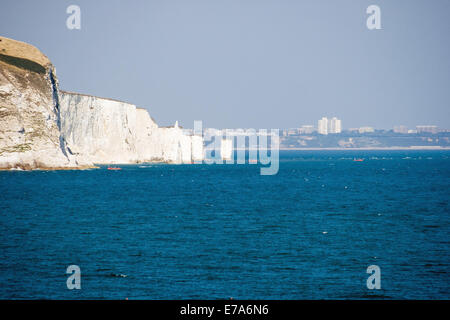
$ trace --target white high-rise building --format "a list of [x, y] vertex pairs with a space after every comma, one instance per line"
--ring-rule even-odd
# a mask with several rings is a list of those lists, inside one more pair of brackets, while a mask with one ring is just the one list
[[331, 133], [341, 133], [342, 129], [341, 126], [341, 120], [335, 117], [334, 117], [328, 121], [328, 132]]
[[318, 120], [318, 133], [321, 134], [327, 135], [328, 133], [328, 119], [325, 117], [321, 118], [323, 119]]
[[335, 117], [329, 119], [326, 117], [321, 118], [323, 119], [318, 120], [318, 132], [319, 134], [323, 134], [325, 135], [329, 133], [341, 133], [342, 129], [341, 122], [341, 120]]

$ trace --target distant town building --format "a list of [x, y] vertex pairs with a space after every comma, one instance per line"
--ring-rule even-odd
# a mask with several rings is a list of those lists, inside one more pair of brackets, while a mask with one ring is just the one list
[[315, 131], [316, 131], [315, 127], [312, 125], [304, 125], [298, 129], [299, 134], [310, 134], [314, 132]]
[[[249, 129], [238, 128], [236, 129], [224, 129], [224, 135], [229, 136], [239, 136], [246, 135]], [[253, 132], [252, 134], [254, 134]]]
[[416, 126], [417, 133], [430, 133], [434, 134], [438, 133], [438, 127], [434, 125], [418, 125], [420, 126]]
[[358, 131], [360, 132], [358, 133], [371, 133], [375, 131], [373, 127], [366, 126], [364, 127], [360, 127]]
[[216, 136], [222, 136], [223, 134], [222, 130], [217, 129], [213, 128], [205, 128], [204, 131], [204, 135], [207, 136], [211, 136], [209, 137]]
[[318, 120], [318, 133], [321, 134], [327, 135], [329, 133], [341, 133], [342, 129], [341, 124], [341, 120], [335, 117], [329, 119], [326, 117], [321, 118], [323, 119]]
[[403, 125], [398, 125], [400, 126], [394, 126], [393, 130], [395, 133], [399, 133], [406, 134], [408, 133], [408, 129], [407, 127]]
[[288, 136], [291, 135], [297, 135], [298, 133], [298, 129], [296, 128], [292, 128], [288, 129]]
[[332, 119], [328, 121], [328, 133], [341, 133], [342, 129], [341, 126], [341, 120], [335, 117], [332, 118]]
[[321, 118], [323, 119], [318, 120], [318, 133], [321, 134], [327, 135], [328, 133], [328, 119], [325, 117]]

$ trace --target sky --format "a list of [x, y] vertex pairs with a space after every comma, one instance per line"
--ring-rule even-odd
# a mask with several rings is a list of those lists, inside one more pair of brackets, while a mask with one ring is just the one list
[[[396, 125], [414, 126], [433, 124], [443, 128], [450, 128], [450, 1], [446, 0], [340, 0], [238, 0], [127, 0], [39, 0], [2, 0], [0, 6], [0, 35], [33, 44], [46, 54], [55, 66], [61, 89], [125, 101], [147, 109], [159, 125], [169, 125], [178, 120], [183, 127], [193, 127], [194, 120], [202, 120], [204, 127], [227, 128], [292, 128], [310, 124], [317, 125], [317, 120], [324, 116], [341, 118], [343, 129], [364, 126], [389, 129]], [[369, 30], [366, 25], [368, 5], [379, 5], [381, 12], [381, 30]], [[66, 27], [68, 5], [78, 5], [81, 10], [81, 30], [71, 30]]]

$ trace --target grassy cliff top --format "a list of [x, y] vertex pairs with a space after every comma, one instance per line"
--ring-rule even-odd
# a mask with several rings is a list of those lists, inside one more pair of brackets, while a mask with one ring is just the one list
[[4, 37], [0, 37], [0, 60], [18, 67], [21, 68], [37, 72], [42, 72], [47, 66], [51, 64], [50, 60], [40, 50], [33, 46], [29, 44]]

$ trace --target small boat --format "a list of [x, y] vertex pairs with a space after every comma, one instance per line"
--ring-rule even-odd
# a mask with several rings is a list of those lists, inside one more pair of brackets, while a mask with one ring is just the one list
[[360, 162], [364, 161], [364, 159], [362, 158], [356, 158], [354, 159], [353, 160], [353, 161]]
[[106, 169], [111, 170], [122, 170], [122, 168], [118, 167], [109, 167]]

